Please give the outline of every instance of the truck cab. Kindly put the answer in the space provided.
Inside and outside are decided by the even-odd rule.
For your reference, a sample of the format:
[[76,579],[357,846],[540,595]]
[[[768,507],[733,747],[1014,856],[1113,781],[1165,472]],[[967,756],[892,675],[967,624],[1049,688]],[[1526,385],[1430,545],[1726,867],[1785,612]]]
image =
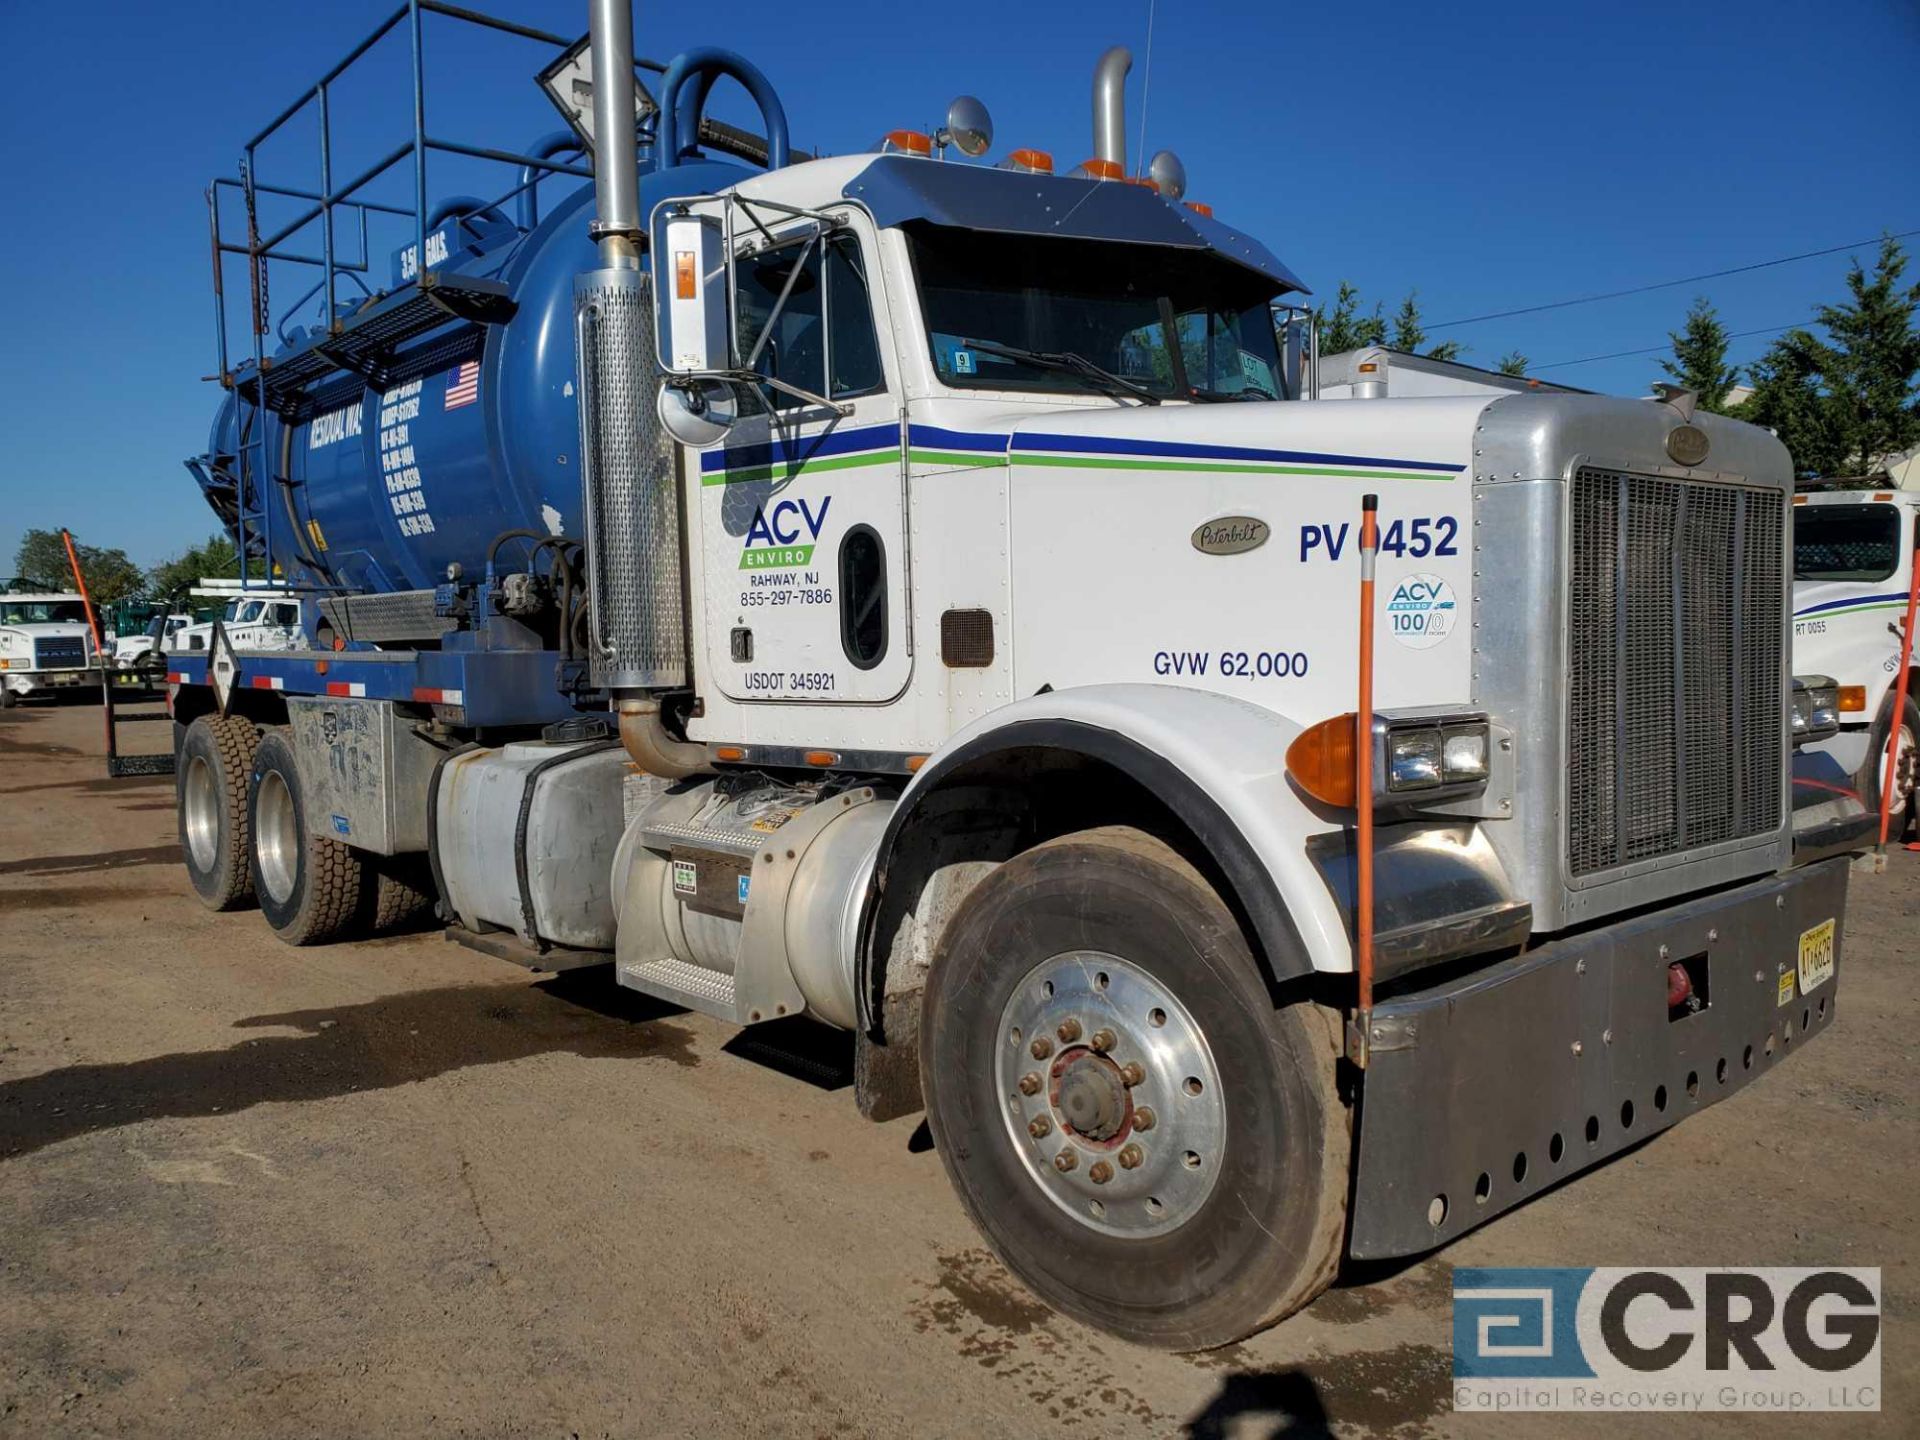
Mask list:
[[84,598],[75,592],[0,593],[0,706],[12,706],[21,700],[90,684],[97,685],[99,660]]

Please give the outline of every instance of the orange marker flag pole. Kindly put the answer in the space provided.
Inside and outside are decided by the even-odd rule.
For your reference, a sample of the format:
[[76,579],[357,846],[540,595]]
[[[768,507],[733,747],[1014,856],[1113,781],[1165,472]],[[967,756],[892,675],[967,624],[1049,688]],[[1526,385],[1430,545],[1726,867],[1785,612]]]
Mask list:
[[86,611],[93,638],[96,655],[102,650],[103,646],[98,618],[90,599],[70,532],[63,527],[61,533],[76,585]]
[[1909,555],[1910,580],[1908,601],[1902,635],[1894,703],[1891,711],[1887,749],[1882,766],[1879,844],[1884,850],[1889,834],[1900,737],[1902,732],[1914,645],[1916,612],[1920,607],[1920,524],[1916,524],[1915,548]]
[[1374,921],[1373,790],[1372,757],[1375,578],[1378,545],[1377,522],[1378,496],[1366,493],[1363,498],[1359,546],[1361,566],[1359,632],[1358,702],[1354,734],[1356,826],[1356,954],[1357,1004],[1361,1038],[1358,1053],[1364,1057],[1372,1007]]

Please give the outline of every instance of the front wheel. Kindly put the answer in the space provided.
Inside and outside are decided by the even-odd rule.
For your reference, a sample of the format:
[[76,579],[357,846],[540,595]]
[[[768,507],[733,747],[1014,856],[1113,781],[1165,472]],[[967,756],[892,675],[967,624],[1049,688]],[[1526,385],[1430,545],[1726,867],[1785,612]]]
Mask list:
[[1202,876],[1167,846],[1133,829],[1085,830],[1041,845],[998,867],[970,893],[939,940],[925,993],[921,1035],[922,1082],[936,1146],[965,1207],[1007,1265],[1054,1308],[1134,1342],[1169,1349],[1203,1349],[1240,1339],[1303,1306],[1333,1280],[1342,1248],[1348,1176],[1349,1116],[1334,1087],[1339,1028],[1333,1013],[1304,1002],[1277,1008],[1229,911]]
[[[1889,839],[1896,842],[1902,839],[1913,816],[1916,780],[1920,778],[1920,704],[1912,694],[1907,697],[1895,761]],[[1882,802],[1882,786],[1893,700],[1889,696],[1884,713],[1870,732],[1870,752],[1862,771],[1861,784],[1863,795],[1870,808],[1877,812]]]

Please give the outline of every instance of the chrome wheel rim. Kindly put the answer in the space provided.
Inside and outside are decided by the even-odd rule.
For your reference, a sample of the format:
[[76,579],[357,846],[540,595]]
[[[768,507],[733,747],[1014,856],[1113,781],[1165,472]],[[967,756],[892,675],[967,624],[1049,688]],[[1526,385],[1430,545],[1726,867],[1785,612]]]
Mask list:
[[259,777],[254,814],[254,839],[257,864],[263,888],[276,903],[285,903],[293,893],[298,865],[298,835],[293,798],[284,778],[277,771],[267,770]]
[[1044,960],[1023,977],[1002,1009],[994,1075],[1006,1134],[1030,1177],[1057,1207],[1090,1230],[1125,1238],[1145,1238],[1173,1231],[1193,1217],[1209,1196],[1223,1167],[1226,1130],[1224,1094],[1206,1037],[1184,1004],[1154,976],[1124,958],[1096,951],[1071,951]]
[[210,870],[216,863],[220,825],[220,807],[212,769],[204,757],[196,755],[189,760],[182,791],[184,825],[189,853],[197,869],[203,872]]
[[1911,799],[1915,791],[1916,739],[1913,731],[1903,724],[1900,730],[1894,758],[1894,794],[1896,801],[1903,804]]

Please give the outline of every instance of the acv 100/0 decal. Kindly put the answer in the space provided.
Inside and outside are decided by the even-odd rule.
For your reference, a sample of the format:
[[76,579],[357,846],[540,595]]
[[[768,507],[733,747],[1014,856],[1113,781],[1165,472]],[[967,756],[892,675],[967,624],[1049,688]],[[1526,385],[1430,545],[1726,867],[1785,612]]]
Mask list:
[[1281,650],[1218,650],[1159,650],[1153,656],[1153,672],[1160,677],[1247,679],[1296,679],[1306,677],[1310,659],[1305,652]]

